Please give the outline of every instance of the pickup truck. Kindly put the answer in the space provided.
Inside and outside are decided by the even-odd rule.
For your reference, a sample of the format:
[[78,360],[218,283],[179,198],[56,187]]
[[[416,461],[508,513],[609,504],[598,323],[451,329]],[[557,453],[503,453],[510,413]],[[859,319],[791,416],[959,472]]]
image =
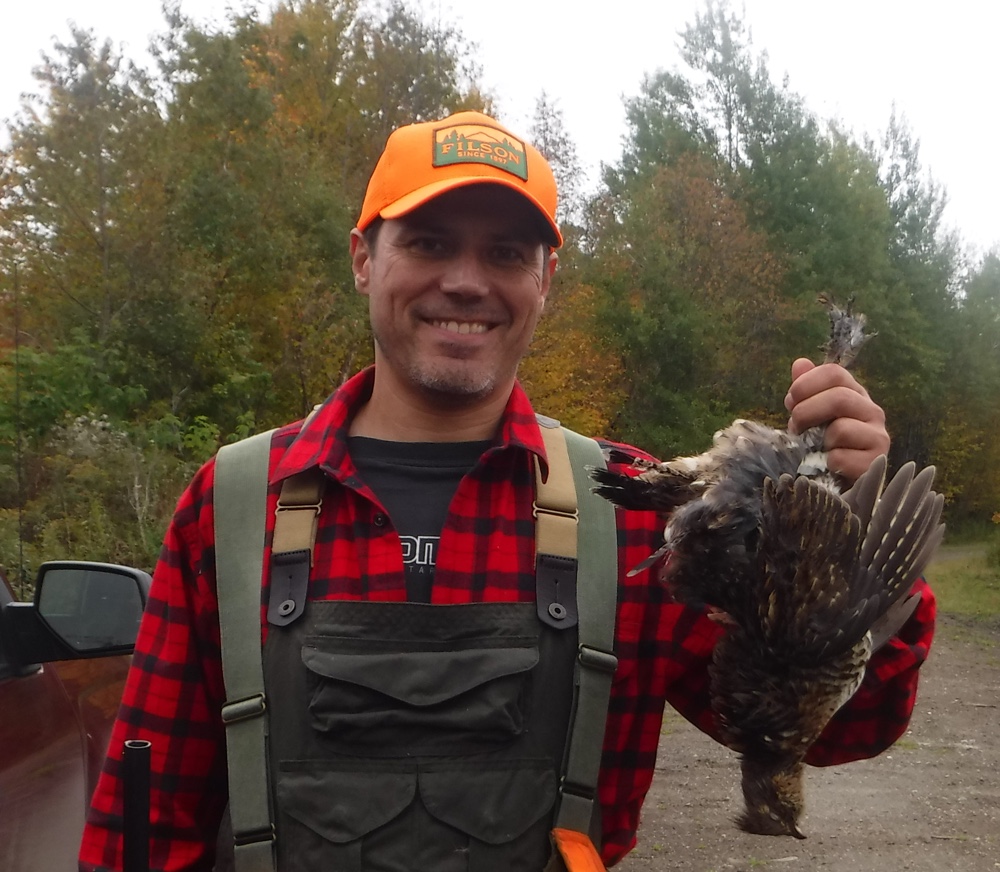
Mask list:
[[17,602],[5,576],[0,571],[0,870],[7,872],[74,872],[87,805],[102,765],[150,583],[150,576],[140,570],[108,564],[55,560],[40,567],[32,603]]

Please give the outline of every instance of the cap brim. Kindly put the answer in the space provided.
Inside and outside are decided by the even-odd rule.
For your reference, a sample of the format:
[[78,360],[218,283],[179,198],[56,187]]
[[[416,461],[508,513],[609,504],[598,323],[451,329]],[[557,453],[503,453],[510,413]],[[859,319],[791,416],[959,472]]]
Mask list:
[[518,184],[500,177],[458,177],[440,180],[409,193],[383,209],[378,213],[379,217],[389,220],[402,217],[435,198],[451,190],[475,184],[493,184],[500,185],[518,193],[536,209],[541,220],[541,227],[549,233],[545,241],[554,248],[559,248],[563,243],[562,235],[557,225],[550,220],[541,204]]

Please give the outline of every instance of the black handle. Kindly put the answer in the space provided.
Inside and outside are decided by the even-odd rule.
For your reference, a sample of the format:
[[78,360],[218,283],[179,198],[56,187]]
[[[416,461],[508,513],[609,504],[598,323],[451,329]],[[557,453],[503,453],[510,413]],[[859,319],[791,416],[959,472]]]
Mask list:
[[123,823],[123,872],[149,872],[150,790],[150,756],[151,742],[142,740],[129,740],[124,742],[122,761],[124,796]]

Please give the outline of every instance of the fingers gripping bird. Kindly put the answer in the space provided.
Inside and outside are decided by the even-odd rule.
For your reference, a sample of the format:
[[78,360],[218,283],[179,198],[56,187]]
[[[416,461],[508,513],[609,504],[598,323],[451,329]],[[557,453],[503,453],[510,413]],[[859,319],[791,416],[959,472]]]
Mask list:
[[[741,419],[715,435],[710,451],[660,464],[637,459],[635,476],[592,470],[596,493],[627,509],[655,510],[670,514],[664,532],[665,545],[632,572],[666,559],[665,579],[677,601],[705,607],[727,630],[716,646],[710,670],[712,704],[724,741],[740,754],[744,810],[736,823],[747,832],[804,837],[797,825],[803,809],[802,774],[805,755],[831,718],[860,686],[871,653],[917,604],[903,600],[944,536],[940,518],[944,498],[930,490],[935,468],[917,469],[909,462],[886,484],[887,458],[880,456],[845,494],[836,475],[828,469],[823,448],[824,426],[798,435]],[[831,337],[825,348],[827,361],[848,365],[867,338],[864,318],[821,298],[831,316]]]

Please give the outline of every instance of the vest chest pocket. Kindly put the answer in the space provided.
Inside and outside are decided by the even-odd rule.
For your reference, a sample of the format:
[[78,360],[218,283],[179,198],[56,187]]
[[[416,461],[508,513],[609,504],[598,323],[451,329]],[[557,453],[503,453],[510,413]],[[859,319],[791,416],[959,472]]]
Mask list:
[[539,659],[537,640],[511,640],[515,644],[482,646],[473,640],[470,646],[454,650],[422,650],[412,643],[389,651],[382,642],[375,651],[358,651],[356,643],[341,646],[336,639],[309,637],[302,649],[302,661],[308,672],[310,724],[322,739],[345,754],[383,756],[470,753],[497,748],[515,740],[524,731],[529,712],[531,673]]

